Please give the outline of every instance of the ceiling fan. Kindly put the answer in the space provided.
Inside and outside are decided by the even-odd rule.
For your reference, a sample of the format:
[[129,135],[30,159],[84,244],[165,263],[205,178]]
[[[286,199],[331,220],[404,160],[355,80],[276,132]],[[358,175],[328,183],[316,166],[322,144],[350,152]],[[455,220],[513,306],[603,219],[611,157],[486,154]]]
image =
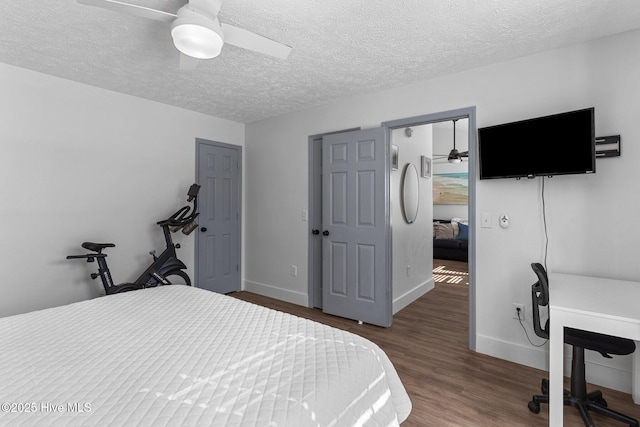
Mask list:
[[285,60],[291,51],[291,47],[235,26],[219,22],[217,15],[220,9],[222,0],[190,0],[178,10],[176,14],[114,0],[77,0],[78,3],[164,22],[171,24],[171,33],[175,47],[181,52],[181,68],[195,68],[200,60],[216,58],[221,52],[224,43]]
[[469,154],[469,151],[459,152],[456,148],[456,123],[458,119],[453,119],[453,148],[448,155],[435,155],[433,159],[438,159],[447,158],[448,162],[453,163],[460,163],[462,160],[462,158],[468,158]]

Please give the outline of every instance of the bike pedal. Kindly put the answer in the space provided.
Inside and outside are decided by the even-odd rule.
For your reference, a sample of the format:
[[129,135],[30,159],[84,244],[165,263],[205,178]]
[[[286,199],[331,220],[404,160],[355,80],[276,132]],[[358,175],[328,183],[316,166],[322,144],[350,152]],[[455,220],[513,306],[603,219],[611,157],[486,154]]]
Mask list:
[[99,276],[97,273],[91,273],[90,277],[94,280]]

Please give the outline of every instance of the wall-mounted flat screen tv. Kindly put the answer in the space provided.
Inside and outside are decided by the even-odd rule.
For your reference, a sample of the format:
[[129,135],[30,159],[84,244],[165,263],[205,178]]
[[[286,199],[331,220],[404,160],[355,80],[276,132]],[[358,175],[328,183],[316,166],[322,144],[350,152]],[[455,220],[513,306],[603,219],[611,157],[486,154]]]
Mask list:
[[595,138],[594,107],[487,127],[478,129],[478,146],[480,179],[512,178],[574,174],[595,173]]

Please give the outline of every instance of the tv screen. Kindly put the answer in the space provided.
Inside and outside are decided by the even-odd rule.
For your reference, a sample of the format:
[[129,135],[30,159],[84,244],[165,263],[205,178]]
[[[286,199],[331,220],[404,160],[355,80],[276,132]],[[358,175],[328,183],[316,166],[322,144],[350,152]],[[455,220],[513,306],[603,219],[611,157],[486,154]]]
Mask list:
[[478,143],[480,179],[515,178],[569,174],[595,173],[595,141],[594,108],[578,110],[482,128],[478,129]]

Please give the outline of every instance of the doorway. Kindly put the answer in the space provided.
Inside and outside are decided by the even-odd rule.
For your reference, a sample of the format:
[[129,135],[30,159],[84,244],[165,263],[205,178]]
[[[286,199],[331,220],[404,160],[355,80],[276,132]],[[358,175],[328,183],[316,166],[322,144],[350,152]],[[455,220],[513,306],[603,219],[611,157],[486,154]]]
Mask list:
[[391,121],[383,123],[390,134],[392,130],[423,125],[463,119],[468,119],[467,135],[468,141],[468,209],[466,217],[469,223],[468,236],[469,302],[469,317],[468,322],[469,328],[469,348],[475,351],[476,345],[476,320],[475,265],[475,235],[476,199],[475,195],[476,159],[476,116],[475,107],[464,108],[426,115]]
[[[432,129],[433,141],[433,216],[434,226],[433,254],[435,271],[434,278],[436,283],[452,283],[461,278],[456,272],[463,271],[468,271],[468,242],[467,236],[468,224],[468,185],[469,181],[468,166],[468,118],[455,119],[439,122],[429,125]],[[446,272],[452,271],[451,278]]]
[[[387,162],[391,165],[391,130],[447,121],[455,119],[468,119],[468,126],[467,130],[469,151],[468,156],[469,170],[468,197],[469,243],[468,255],[469,277],[469,317],[468,321],[469,329],[469,349],[476,351],[476,325],[475,260],[475,228],[476,206],[475,191],[476,163],[476,115],[475,106],[460,109],[397,120],[381,123],[387,130]],[[309,137],[309,248],[308,307],[322,308],[322,241],[320,235],[322,228],[322,137],[327,134],[314,135]],[[390,247],[387,254],[391,257],[392,249]]]

